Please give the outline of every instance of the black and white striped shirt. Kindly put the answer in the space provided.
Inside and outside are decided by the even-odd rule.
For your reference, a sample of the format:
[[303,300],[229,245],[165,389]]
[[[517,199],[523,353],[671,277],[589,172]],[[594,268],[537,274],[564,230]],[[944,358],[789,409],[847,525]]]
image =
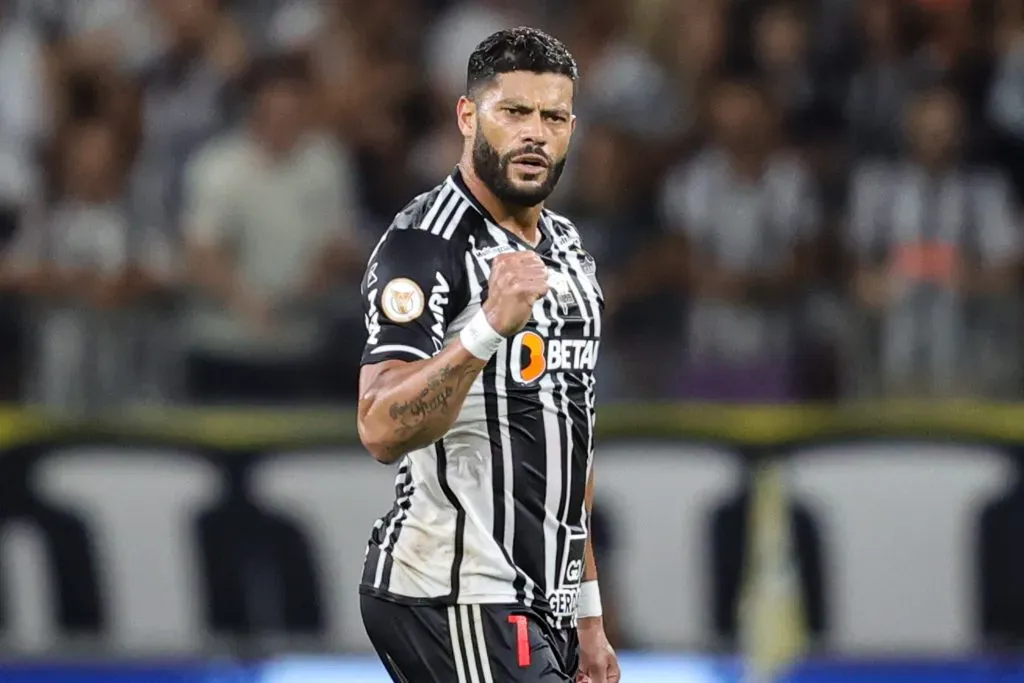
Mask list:
[[399,602],[447,604],[518,604],[535,610],[557,628],[574,625],[588,525],[583,501],[594,447],[594,374],[601,332],[603,300],[592,257],[583,249],[575,226],[567,219],[545,209],[540,222],[541,242],[532,248],[498,225],[469,192],[457,169],[443,184],[416,199],[398,215],[371,256],[362,287],[368,337],[362,364],[394,359],[410,361],[429,358],[450,343],[487,298],[490,261],[500,253],[534,248],[551,271],[551,292],[536,303],[532,319],[520,333],[505,341],[474,383],[453,428],[435,445],[409,453],[399,465],[394,508],[375,524],[368,548],[361,590]]

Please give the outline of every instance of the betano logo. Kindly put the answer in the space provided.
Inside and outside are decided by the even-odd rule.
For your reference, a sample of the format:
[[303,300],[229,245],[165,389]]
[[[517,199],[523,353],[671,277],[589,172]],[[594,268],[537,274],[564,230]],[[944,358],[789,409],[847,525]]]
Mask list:
[[599,341],[595,339],[545,339],[534,331],[523,331],[514,337],[511,344],[510,369],[514,380],[522,384],[530,384],[536,382],[546,373],[560,371],[573,371],[594,372],[596,365],[599,348]]

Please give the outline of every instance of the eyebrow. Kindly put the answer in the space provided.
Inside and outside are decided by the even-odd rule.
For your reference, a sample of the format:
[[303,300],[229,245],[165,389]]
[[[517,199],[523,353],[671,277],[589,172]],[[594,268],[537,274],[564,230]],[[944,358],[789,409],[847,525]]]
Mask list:
[[[529,104],[521,100],[510,98],[499,100],[498,107],[512,107],[533,110],[537,109],[536,105]],[[541,107],[540,110],[543,114],[557,114],[567,116],[571,115],[568,107],[557,106],[555,107]]]

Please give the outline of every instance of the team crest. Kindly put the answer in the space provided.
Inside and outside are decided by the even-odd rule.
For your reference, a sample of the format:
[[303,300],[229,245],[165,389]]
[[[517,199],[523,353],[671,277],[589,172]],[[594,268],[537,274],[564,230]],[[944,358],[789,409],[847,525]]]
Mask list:
[[583,273],[589,276],[594,276],[596,273],[596,263],[593,257],[586,251],[581,250],[581,266]]
[[581,270],[588,279],[597,292],[602,292],[597,278],[596,271],[597,271],[596,262],[592,255],[586,251],[581,249]]
[[416,319],[423,313],[425,304],[425,297],[420,287],[412,280],[405,278],[397,278],[389,282],[384,288],[381,295],[381,310],[390,321],[401,324],[406,323]]
[[557,302],[563,312],[566,312],[577,302],[571,288],[571,282],[567,276],[557,271],[549,271],[548,282]]

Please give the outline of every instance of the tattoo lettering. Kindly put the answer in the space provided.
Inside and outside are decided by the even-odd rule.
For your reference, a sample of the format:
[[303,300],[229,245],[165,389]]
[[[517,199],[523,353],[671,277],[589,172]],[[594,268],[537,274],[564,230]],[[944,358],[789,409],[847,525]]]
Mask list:
[[439,414],[448,415],[450,408],[450,402],[465,381],[472,373],[472,369],[461,365],[447,365],[428,378],[425,386],[416,397],[408,401],[392,404],[389,409],[389,416],[399,424],[396,436],[402,441],[412,437],[420,428],[434,416]]

